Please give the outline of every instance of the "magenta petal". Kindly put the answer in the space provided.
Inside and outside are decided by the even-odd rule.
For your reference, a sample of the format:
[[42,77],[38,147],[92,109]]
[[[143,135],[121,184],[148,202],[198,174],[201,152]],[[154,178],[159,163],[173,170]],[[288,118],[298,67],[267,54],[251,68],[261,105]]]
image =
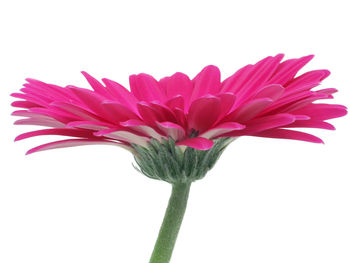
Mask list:
[[219,91],[220,87],[220,71],[216,66],[210,65],[206,67],[194,78],[194,86],[191,98],[191,102],[205,95],[210,94],[215,94]]
[[258,115],[259,113],[273,102],[273,100],[269,98],[258,98],[243,104],[242,105],[242,106],[238,108],[226,117],[224,120],[231,121],[236,121],[240,122],[247,121]]
[[160,130],[164,132],[167,136],[173,138],[175,141],[180,140],[185,137],[185,130],[179,125],[175,123],[169,122],[157,122],[157,124]]
[[210,140],[205,138],[199,137],[193,137],[195,138],[190,138],[176,143],[176,145],[181,146],[181,145],[190,147],[195,149],[202,150],[206,150],[210,149],[213,145],[213,141]]
[[279,53],[276,57],[267,57],[255,64],[253,68],[251,69],[251,73],[247,79],[240,88],[236,89],[235,95],[237,96],[237,101],[240,103],[260,89],[261,87],[265,85],[268,80],[275,71],[284,55]]
[[171,109],[177,108],[184,109],[184,105],[185,101],[183,96],[179,95],[176,96],[170,99],[166,102],[166,105]]
[[283,85],[293,78],[300,69],[304,66],[315,56],[311,55],[308,55],[310,56],[305,56],[298,59],[293,59],[287,60],[281,63],[272,77],[270,78],[269,83],[274,84],[279,84]]
[[117,142],[107,141],[102,140],[82,139],[68,139],[66,140],[62,140],[49,143],[38,146],[29,150],[26,154],[33,154],[31,153],[47,150],[59,148],[71,147],[85,145],[89,145],[104,144],[108,145],[121,146],[122,144]]
[[120,125],[124,127],[127,127],[137,132],[139,132],[144,135],[149,137],[154,138],[160,141],[164,136],[156,131],[156,130],[149,126],[143,122],[139,120],[136,120],[132,119],[124,122],[121,122]]
[[135,96],[137,98],[142,101],[146,101],[148,102],[155,101],[159,101],[161,102],[165,100],[165,96],[162,89],[160,87],[159,83],[151,76],[147,74],[141,73],[142,74],[135,75],[131,75],[129,78],[130,85],[131,91]]
[[[169,77],[163,80],[167,98],[170,99],[176,96],[180,95],[187,100],[191,93],[192,91],[192,83],[188,76],[182,73],[178,72]],[[187,101],[185,102],[188,103]]]
[[56,135],[69,136],[76,137],[89,138],[93,137],[93,134],[91,132],[87,131],[72,129],[66,129],[64,128],[60,129],[56,128],[58,129],[47,129],[29,132],[24,133],[20,135],[15,138],[15,141],[21,140],[32,137],[44,135]]
[[104,108],[106,112],[109,112],[110,116],[117,122],[124,121],[130,119],[138,119],[138,116],[132,111],[127,107],[117,102],[109,101],[104,101],[102,104],[102,108]]
[[96,131],[100,130],[114,127],[114,125],[108,124],[110,123],[91,121],[74,121],[66,124],[66,127],[69,128],[79,128],[91,130]]
[[225,134],[232,131],[237,130],[241,130],[245,128],[245,127],[246,126],[236,122],[226,122],[215,126],[215,127],[208,130],[201,134],[200,133],[200,137],[206,138],[208,139],[217,138],[221,136],[219,135]]
[[295,121],[295,117],[293,115],[289,114],[277,114],[275,115],[274,115],[258,118],[245,123],[246,127],[244,130],[233,131],[223,135],[225,137],[234,137],[246,135],[249,135],[257,133],[262,132],[262,131],[284,126],[292,123]]
[[327,122],[315,120],[310,119],[312,120],[306,120],[304,121],[298,120],[293,123],[286,126],[284,127],[293,128],[316,128],[330,130],[335,130],[335,127],[331,124]]
[[107,92],[106,91],[105,87],[97,80],[87,73],[88,72],[83,71],[80,73],[82,73],[90,85],[95,91],[101,95],[106,97],[106,98],[110,97],[110,94]]
[[306,133],[298,131],[285,129],[273,129],[271,130],[265,131],[258,133],[254,134],[254,136],[272,138],[288,139],[305,141],[309,142],[318,143],[323,143],[323,141],[319,138],[313,135]]
[[40,107],[41,106],[37,104],[32,102],[26,101],[15,101],[11,103],[11,106],[15,107],[24,108]]
[[267,86],[266,86],[259,91],[254,96],[254,98],[270,98],[275,101],[281,97],[285,89],[284,88],[284,87],[278,84],[271,84]]
[[33,118],[20,119],[15,121],[14,124],[17,125],[33,125],[50,127],[57,128],[65,127],[65,124],[62,123],[52,119],[44,118],[33,117]]
[[234,94],[230,93],[222,93],[217,95],[217,96],[220,100],[221,110],[220,117],[222,117],[224,116],[231,111],[234,105],[236,97]]
[[293,111],[293,114],[304,114],[309,116],[313,119],[316,120],[326,120],[341,117],[347,114],[347,109],[345,106],[333,104],[310,104],[306,106],[295,111]]
[[108,129],[99,131],[94,133],[95,136],[105,136],[103,137],[119,140],[125,142],[137,144],[146,147],[148,146],[148,141],[151,139],[148,137],[144,137],[146,136],[139,135],[130,131],[117,129],[111,128],[113,129]]
[[220,99],[216,97],[212,96],[207,96],[198,99],[194,101],[191,105],[189,109],[188,118],[188,122],[189,128],[201,132],[205,130],[210,128],[217,120],[221,112]]
[[118,83],[114,81],[104,78],[102,80],[106,86],[106,88],[109,92],[113,98],[113,102],[115,100],[120,103],[127,107],[132,111],[137,112],[136,109],[136,104],[138,101],[132,93],[124,87]]

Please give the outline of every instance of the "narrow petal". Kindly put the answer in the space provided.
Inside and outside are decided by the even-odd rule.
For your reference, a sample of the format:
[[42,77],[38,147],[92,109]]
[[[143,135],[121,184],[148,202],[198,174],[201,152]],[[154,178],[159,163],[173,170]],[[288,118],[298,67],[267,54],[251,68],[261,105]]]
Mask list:
[[23,108],[27,108],[40,107],[40,105],[32,102],[26,101],[15,101],[11,103],[11,106],[16,107]]
[[194,86],[191,98],[191,102],[199,98],[208,94],[210,94],[214,95],[219,91],[220,87],[220,71],[216,66],[210,65],[206,67],[194,78]]
[[188,124],[189,128],[193,129],[200,132],[210,128],[217,120],[220,115],[220,99],[216,97],[212,96],[207,96],[198,99],[194,101],[191,105],[189,109],[188,118]]
[[70,128],[79,128],[86,129],[90,130],[97,131],[109,128],[113,128],[115,126],[108,123],[92,121],[74,121],[72,122],[67,123],[65,127]]
[[222,93],[217,95],[217,96],[220,100],[221,109],[220,118],[221,118],[231,111],[235,103],[236,96],[233,94],[228,92],[226,93]]
[[59,129],[55,128],[57,129],[47,129],[29,132],[24,133],[20,135],[15,138],[15,141],[21,140],[32,137],[44,135],[55,135],[68,136],[77,137],[88,138],[92,138],[93,136],[92,132],[74,129],[68,129],[62,128],[64,129]]
[[261,87],[266,86],[267,82],[277,68],[280,62],[283,57],[283,54],[280,54],[274,57],[268,57],[260,61],[253,66],[255,67],[251,69],[251,73],[247,79],[244,83],[240,88],[236,90],[235,94],[237,97],[237,102],[240,103],[245,100],[245,98],[249,97],[253,94],[257,92]]
[[131,75],[129,78],[130,85],[131,89],[131,91],[136,98],[142,101],[146,101],[149,102],[154,101],[158,101],[162,102],[165,100],[165,96],[163,92],[160,87],[159,83],[151,76],[147,74],[141,73],[142,74],[135,75]]
[[26,154],[31,154],[35,152],[43,151],[53,149],[70,147],[86,145],[93,145],[100,144],[118,146],[126,147],[124,144],[124,146],[120,143],[110,141],[102,140],[82,139],[69,139],[65,140],[62,140],[44,144],[33,148],[29,150]]
[[225,120],[223,121],[233,121],[242,122],[247,121],[258,115],[258,114],[273,102],[273,100],[269,98],[258,98],[248,102],[235,110],[223,119]]
[[120,125],[124,127],[127,127],[135,131],[139,132],[144,135],[149,137],[154,138],[160,141],[163,137],[165,140],[165,137],[154,129],[153,128],[148,126],[143,122],[139,120],[135,120],[134,119],[123,122],[121,122]]
[[296,114],[304,114],[309,116],[314,120],[326,120],[341,117],[347,114],[347,109],[345,106],[334,104],[310,104],[291,113]]
[[275,101],[276,100],[280,98],[284,92],[284,90],[285,90],[283,86],[278,84],[272,84],[268,85],[263,88],[254,95],[254,98],[270,98]]
[[112,101],[104,101],[102,104],[102,109],[103,107],[105,111],[110,113],[111,117],[114,118],[114,121],[119,122],[124,121],[130,119],[138,119],[138,117],[134,112],[124,105],[120,103]]
[[118,83],[114,81],[104,78],[102,80],[106,86],[106,88],[110,93],[112,95],[113,101],[115,100],[128,108],[132,111],[136,113],[137,112],[136,108],[136,104],[138,101],[132,93],[124,87]]
[[284,127],[291,128],[316,128],[330,130],[335,130],[335,127],[331,124],[327,122],[317,120],[313,120],[312,119],[308,120],[304,120],[306,121],[298,120],[293,123],[286,126]]
[[294,122],[296,118],[293,115],[289,114],[278,114],[274,115],[263,117],[249,121],[249,122],[245,123],[246,127],[245,129],[236,131],[233,131],[223,135],[223,137],[234,137],[246,135],[254,134],[267,130],[279,127],[282,127],[286,125],[290,124]]
[[241,130],[245,128],[245,127],[246,126],[236,122],[227,122],[220,124],[211,129],[208,130],[199,136],[205,138],[210,139],[214,138],[213,139],[217,138],[221,135],[236,130]]
[[189,102],[188,99],[189,98],[193,88],[192,87],[192,83],[188,76],[182,73],[178,72],[169,77],[164,79],[163,78],[164,85],[166,96],[168,100],[180,95],[186,100],[186,104],[187,106]]
[[202,150],[206,150],[210,149],[213,145],[213,141],[210,140],[205,138],[199,137],[193,137],[195,138],[190,138],[177,143],[175,144],[179,146],[181,145],[190,147],[195,149]]
[[313,135],[306,133],[298,131],[285,129],[271,129],[273,130],[269,130],[254,134],[254,136],[272,138],[287,139],[298,140],[316,143],[323,143],[323,141],[319,138]]
[[175,123],[169,122],[157,122],[157,124],[160,130],[164,132],[167,136],[172,138],[176,141],[183,139],[185,136],[185,130],[179,125]]
[[184,103],[185,101],[183,96],[179,95],[176,96],[168,100],[165,104],[171,109],[173,109],[177,107],[177,108],[184,109]]
[[107,92],[105,88],[101,83],[86,72],[84,71],[80,72],[82,73],[90,85],[93,89],[95,91],[101,95],[107,98],[110,98],[110,94]]
[[132,143],[146,147],[148,146],[148,141],[151,139],[148,137],[146,137],[129,131],[117,129],[108,129],[100,131],[94,133],[95,136],[105,136],[103,137],[119,140],[125,142]]
[[15,121],[14,124],[17,125],[30,125],[43,126],[56,128],[65,127],[65,124],[52,119],[42,118],[33,117],[33,118],[20,119]]
[[293,59],[287,60],[281,63],[276,70],[276,71],[273,75],[268,82],[268,83],[273,84],[279,84],[283,85],[292,79],[302,67],[303,67],[315,56],[311,55],[308,55],[310,56],[305,56],[298,59]]

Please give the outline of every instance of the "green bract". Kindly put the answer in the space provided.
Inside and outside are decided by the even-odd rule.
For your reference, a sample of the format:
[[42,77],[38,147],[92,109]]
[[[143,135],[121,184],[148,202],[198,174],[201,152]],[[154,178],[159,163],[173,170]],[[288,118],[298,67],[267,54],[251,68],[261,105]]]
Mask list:
[[133,144],[132,145],[135,151],[134,157],[138,167],[135,167],[138,171],[150,178],[166,181],[172,184],[183,183],[189,183],[204,177],[208,171],[212,168],[226,147],[233,139],[231,138],[221,138],[214,141],[214,146],[210,149],[204,151],[182,146],[176,146],[174,141],[171,137],[167,140],[163,139],[160,143],[158,140],[153,139],[148,143],[148,147],[143,147],[139,145]]

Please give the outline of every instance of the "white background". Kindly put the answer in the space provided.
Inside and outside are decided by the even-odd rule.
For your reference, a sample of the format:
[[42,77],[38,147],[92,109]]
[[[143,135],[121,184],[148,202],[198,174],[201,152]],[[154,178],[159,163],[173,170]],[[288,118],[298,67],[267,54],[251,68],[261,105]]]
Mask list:
[[[323,84],[323,88],[337,87],[335,103],[350,105],[350,67],[349,8],[344,1],[155,1],[19,1],[11,0],[0,3],[0,93],[1,142],[0,211],[0,263],[31,263],[148,262],[170,193],[170,186],[165,183],[151,180],[137,173],[132,167],[133,157],[121,149],[105,146],[87,146],[51,151],[25,156],[25,150],[50,140],[42,137],[14,143],[13,138],[20,133],[35,128],[13,126],[14,117],[10,117],[12,99],[8,95],[19,90],[26,76],[57,84],[89,87],[79,72],[84,69],[97,78],[108,77],[128,86],[128,75],[141,72],[149,73],[158,78],[179,71],[187,73],[192,77],[206,65],[214,64],[220,67],[223,77],[227,77],[240,67],[264,57],[282,52],[289,58],[312,54],[317,56],[304,70],[327,68],[333,73]],[[312,131],[326,142],[325,146],[302,142],[245,137],[239,139],[230,146],[213,170],[204,179],[193,184],[187,211],[171,263],[216,262],[254,263],[258,262],[279,263],[289,262],[308,263],[350,263],[350,203],[349,140],[350,124],[348,116],[331,122],[337,127],[336,131]]]

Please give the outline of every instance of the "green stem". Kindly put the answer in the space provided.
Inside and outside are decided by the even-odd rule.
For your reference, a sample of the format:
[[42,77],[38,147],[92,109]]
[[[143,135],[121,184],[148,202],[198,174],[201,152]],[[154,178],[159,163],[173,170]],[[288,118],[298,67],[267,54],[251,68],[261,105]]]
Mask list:
[[175,244],[178,233],[183,219],[186,208],[191,183],[183,183],[181,184],[173,184],[171,196],[169,200],[168,205],[158,237],[149,263],[169,263]]

